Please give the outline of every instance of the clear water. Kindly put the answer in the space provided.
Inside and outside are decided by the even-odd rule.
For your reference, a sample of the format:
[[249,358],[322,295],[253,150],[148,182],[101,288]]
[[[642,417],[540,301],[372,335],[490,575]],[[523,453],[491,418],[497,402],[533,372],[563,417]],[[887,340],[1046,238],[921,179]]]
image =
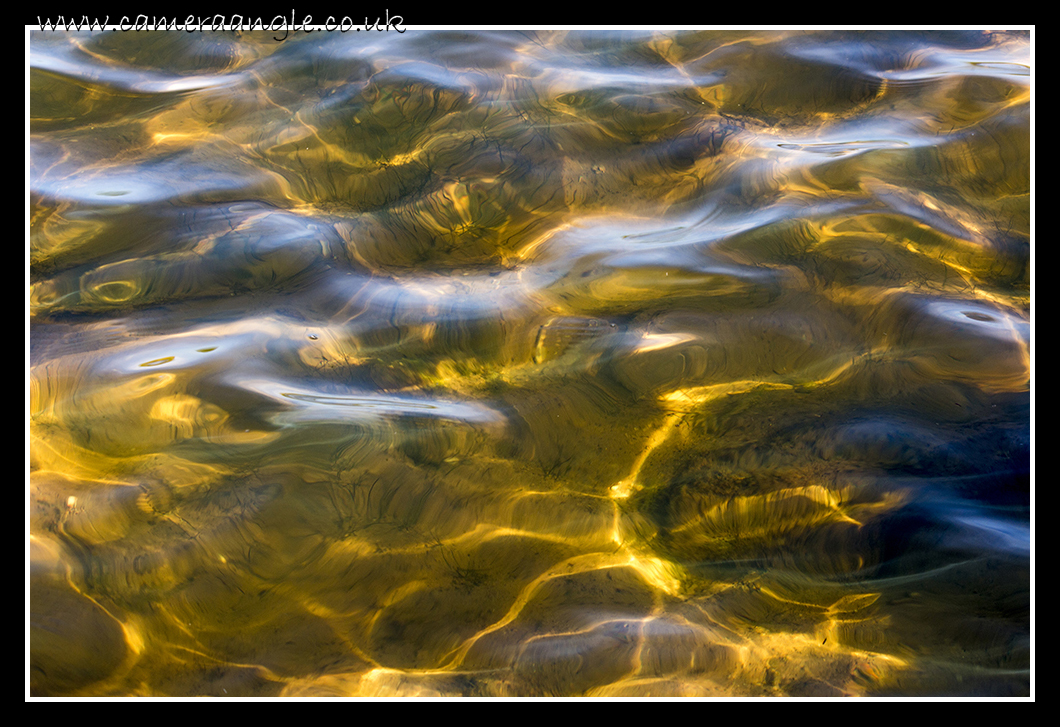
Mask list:
[[955,32],[407,32],[364,37],[321,33],[275,42],[269,33],[33,33],[30,48],[30,682],[32,695],[903,696],[1030,694],[1030,34]]

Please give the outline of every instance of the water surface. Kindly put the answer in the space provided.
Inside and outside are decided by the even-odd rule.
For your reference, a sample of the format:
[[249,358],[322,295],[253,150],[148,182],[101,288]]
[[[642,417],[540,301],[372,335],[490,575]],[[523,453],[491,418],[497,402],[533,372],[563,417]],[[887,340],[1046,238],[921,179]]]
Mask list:
[[33,33],[30,64],[30,680],[32,695],[397,696],[1022,696],[1030,694],[1030,39],[1028,33],[946,32],[407,31],[366,36],[322,32],[275,42],[271,33]]

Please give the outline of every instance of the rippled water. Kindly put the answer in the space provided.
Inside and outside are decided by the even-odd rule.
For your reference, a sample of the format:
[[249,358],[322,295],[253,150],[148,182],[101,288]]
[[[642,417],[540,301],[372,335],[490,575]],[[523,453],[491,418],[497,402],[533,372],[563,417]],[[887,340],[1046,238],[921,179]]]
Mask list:
[[1030,34],[949,32],[408,32],[371,36],[317,33],[276,43],[269,33],[35,33],[31,39],[30,486],[31,694],[37,695],[779,695],[1027,695],[1030,691]]

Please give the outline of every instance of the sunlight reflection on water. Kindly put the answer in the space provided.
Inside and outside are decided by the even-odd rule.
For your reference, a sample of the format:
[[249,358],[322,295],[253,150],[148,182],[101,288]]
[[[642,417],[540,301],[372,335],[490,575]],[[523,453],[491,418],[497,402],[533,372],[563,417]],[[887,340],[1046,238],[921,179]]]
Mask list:
[[32,695],[409,696],[1026,696],[1030,689],[1030,40],[1028,32],[609,32],[409,31],[364,42],[335,33],[273,41],[267,33],[32,33],[30,48],[30,678]]

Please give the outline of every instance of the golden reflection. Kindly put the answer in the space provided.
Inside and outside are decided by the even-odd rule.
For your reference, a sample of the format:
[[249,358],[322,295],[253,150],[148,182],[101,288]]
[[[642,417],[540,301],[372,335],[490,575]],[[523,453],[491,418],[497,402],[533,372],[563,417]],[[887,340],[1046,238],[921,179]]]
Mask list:
[[34,33],[31,39],[29,482],[30,696],[1026,696],[1029,692],[1030,292],[1029,34],[1022,32],[410,31],[353,51],[348,37],[323,32],[279,42],[252,33]]

